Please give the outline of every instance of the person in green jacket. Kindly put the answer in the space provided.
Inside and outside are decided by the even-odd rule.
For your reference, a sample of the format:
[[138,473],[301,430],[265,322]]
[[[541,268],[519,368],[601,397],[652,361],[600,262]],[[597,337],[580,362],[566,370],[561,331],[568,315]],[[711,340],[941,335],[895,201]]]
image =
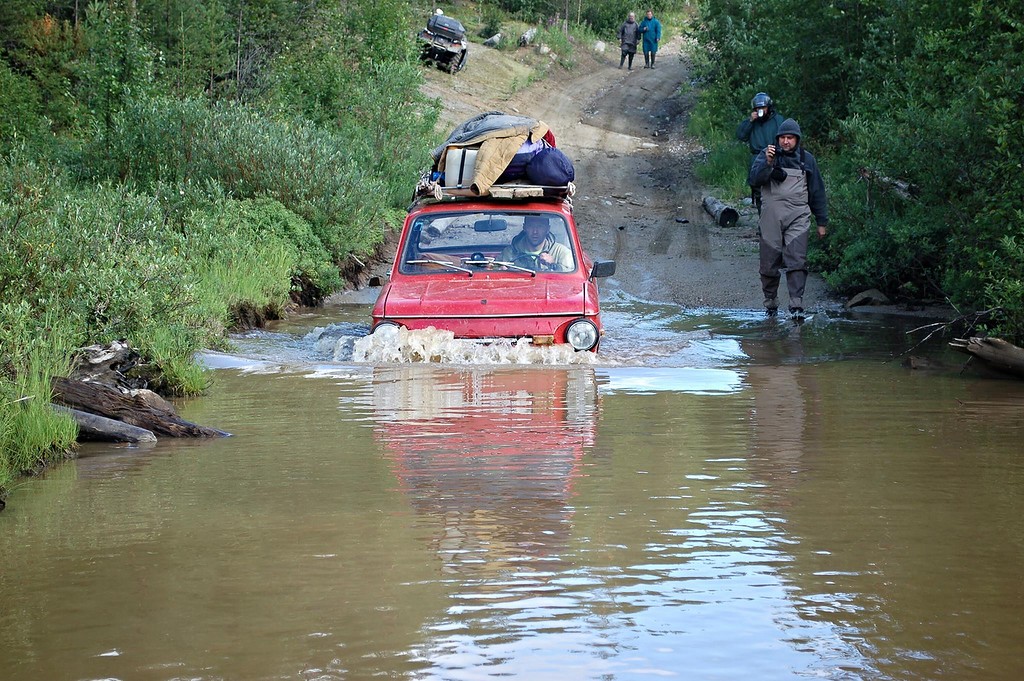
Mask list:
[[662,33],[662,27],[660,21],[653,16],[653,11],[649,9],[640,25],[640,32],[642,36],[642,45],[645,61],[645,68],[654,68],[658,46]]
[[[751,101],[751,114],[740,123],[736,131],[736,138],[748,144],[752,160],[769,145],[774,145],[779,127],[785,119],[782,115],[776,112],[772,98],[764,92],[758,92]],[[751,198],[760,215],[761,209],[761,196],[760,187],[752,187]]]

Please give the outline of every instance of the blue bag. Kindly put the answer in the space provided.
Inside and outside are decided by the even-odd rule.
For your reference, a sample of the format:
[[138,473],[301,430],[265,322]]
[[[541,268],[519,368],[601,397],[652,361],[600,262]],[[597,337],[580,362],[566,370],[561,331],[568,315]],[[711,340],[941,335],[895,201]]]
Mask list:
[[532,184],[548,186],[565,186],[574,179],[574,170],[572,162],[562,151],[555,147],[548,147],[537,152],[526,166],[526,176]]

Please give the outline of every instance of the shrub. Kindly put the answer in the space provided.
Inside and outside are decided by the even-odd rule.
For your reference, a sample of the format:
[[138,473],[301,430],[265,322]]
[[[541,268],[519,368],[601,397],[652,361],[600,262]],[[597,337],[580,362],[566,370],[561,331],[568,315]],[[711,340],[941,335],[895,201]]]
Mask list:
[[210,179],[223,187],[229,197],[239,200],[270,196],[310,223],[315,234],[339,262],[351,252],[368,254],[383,239],[383,231],[373,220],[374,206],[367,198],[383,195],[383,185],[373,170],[360,163],[358,147],[366,141],[347,139],[339,134],[303,122],[278,121],[234,104],[219,104],[212,107],[195,100],[178,101],[161,97],[132,102],[121,115],[111,134],[87,146],[81,168],[97,179],[120,179],[134,182],[143,190],[151,189],[159,183],[197,183]]
[[42,108],[40,94],[30,80],[14,73],[5,62],[0,61],[0,154],[10,152],[15,144],[27,142],[37,142],[46,134],[46,124],[41,114]]

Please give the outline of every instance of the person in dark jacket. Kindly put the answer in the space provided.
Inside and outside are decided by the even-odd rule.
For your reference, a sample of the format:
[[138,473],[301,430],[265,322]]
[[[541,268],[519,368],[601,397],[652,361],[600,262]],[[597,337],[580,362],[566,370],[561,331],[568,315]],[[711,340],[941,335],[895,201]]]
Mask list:
[[635,13],[629,12],[626,21],[619,27],[618,36],[620,41],[621,55],[619,68],[621,69],[628,58],[628,70],[632,70],[632,62],[635,55],[640,36],[639,25],[635,20]]
[[[736,138],[748,144],[752,159],[766,147],[770,144],[774,144],[779,127],[785,118],[776,111],[772,98],[763,92],[759,92],[751,99],[751,114],[740,123],[736,131]],[[752,201],[760,215],[761,207],[761,196],[759,187],[752,187],[751,194]]]
[[815,158],[802,147],[800,126],[792,119],[786,119],[779,127],[775,144],[770,144],[756,156],[750,169],[748,180],[750,187],[761,187],[763,206],[759,221],[760,237],[760,275],[766,311],[774,315],[779,307],[777,295],[780,282],[780,267],[785,266],[791,315],[802,319],[804,311],[803,295],[807,277],[806,256],[811,215],[815,218],[819,239],[827,234],[828,215],[825,188]]
[[640,32],[642,36],[642,45],[645,61],[645,68],[654,68],[658,47],[662,32],[662,27],[660,21],[653,14],[653,10],[647,10],[645,18],[640,23]]

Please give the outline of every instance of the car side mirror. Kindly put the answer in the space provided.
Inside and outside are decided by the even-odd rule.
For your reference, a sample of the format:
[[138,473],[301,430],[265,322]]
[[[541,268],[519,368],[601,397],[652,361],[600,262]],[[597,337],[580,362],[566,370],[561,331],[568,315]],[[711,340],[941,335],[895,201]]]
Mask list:
[[590,279],[598,278],[609,277],[615,274],[616,268],[616,262],[613,260],[602,260],[594,262],[590,275]]
[[368,281],[368,287],[379,287],[383,286],[383,279],[379,276],[372,276]]

